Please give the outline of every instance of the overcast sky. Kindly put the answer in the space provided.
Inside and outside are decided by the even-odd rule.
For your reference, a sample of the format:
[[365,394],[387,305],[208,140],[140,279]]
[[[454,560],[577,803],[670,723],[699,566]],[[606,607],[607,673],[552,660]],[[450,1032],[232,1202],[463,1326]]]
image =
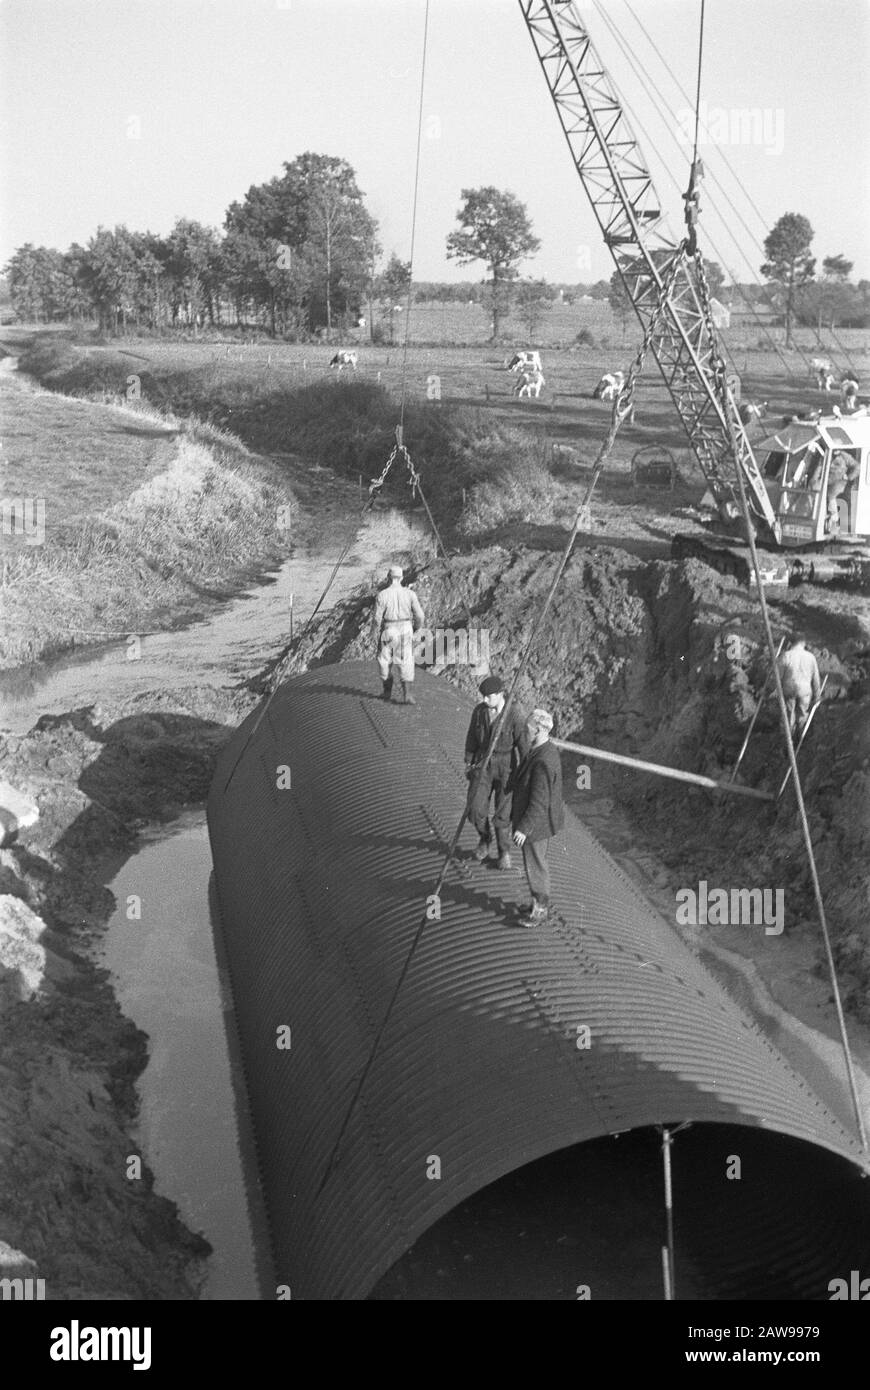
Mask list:
[[[227,205],[306,150],[345,157],[353,166],[386,250],[408,259],[425,0],[1,0],[3,177],[0,264],[24,241],[56,247],[87,241],[99,224],[166,233],[179,215],[221,227]],[[870,277],[870,0],[707,0],[703,95],[712,137],[703,150],[707,172],[700,236],[706,253],[746,280],[758,272],[763,238],[783,212],[802,212],[813,224],[817,257],[840,253],[855,262],[855,278]],[[526,204],[543,248],[522,272],[565,282],[609,277],[612,268],[573,165],[516,0],[431,0],[414,278],[478,278],[478,268],[461,269],[445,258],[445,237],[455,226],[462,188],[490,184],[512,191]],[[584,0],[580,12],[628,110],[673,227],[678,227],[689,159],[684,133],[688,105],[673,78],[694,94],[700,0]],[[670,115],[658,116],[638,74],[656,83]],[[673,72],[671,77],[632,14],[633,10]],[[712,180],[716,174],[734,204],[733,212]]]

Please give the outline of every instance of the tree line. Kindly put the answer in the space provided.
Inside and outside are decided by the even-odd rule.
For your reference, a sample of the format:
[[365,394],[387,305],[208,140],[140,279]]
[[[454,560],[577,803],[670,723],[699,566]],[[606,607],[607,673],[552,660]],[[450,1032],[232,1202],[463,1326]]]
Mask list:
[[[18,319],[45,322],[96,320],[102,333],[229,325],[262,327],[274,336],[297,339],[341,333],[366,321],[370,338],[394,340],[396,323],[411,293],[411,266],[393,252],[384,265],[377,224],[366,208],[353,168],[342,158],[308,152],[283,165],[283,174],[252,188],[227,210],[222,231],[182,217],[165,237],[120,226],[98,229],[85,246],[74,244],[65,252],[27,244],[16,250],[5,268],[11,305]],[[483,264],[488,275],[478,283],[415,285],[415,300],[472,301],[489,313],[494,340],[508,311],[516,309],[531,337],[552,302],[573,303],[579,298],[607,299],[625,327],[634,312],[618,274],[590,285],[556,285],[520,274],[519,266],[541,248],[524,204],[512,193],[489,186],[462,190],[456,229],[446,237],[446,256],[461,265]],[[795,321],[822,327],[870,325],[870,282],[850,283],[852,264],[840,255],[825,258],[819,278],[810,249],[813,233],[807,218],[786,213],[765,240],[764,287],[744,286],[751,301],[772,304],[784,317],[788,341]],[[712,295],[723,292],[724,272],[713,262],[704,262]]]
[[119,226],[98,229],[85,246],[74,244],[65,252],[29,244],[16,249],[5,269],[11,303],[18,318],[39,321],[95,319],[104,333],[205,325],[262,326],[276,336],[300,336],[343,331],[358,319],[365,305],[396,301],[410,284],[410,266],[393,254],[382,268],[376,223],[365,206],[353,169],[344,159],[308,152],[283,165],[283,174],[251,189],[227,210],[222,231],[187,218],[178,219],[167,237]]

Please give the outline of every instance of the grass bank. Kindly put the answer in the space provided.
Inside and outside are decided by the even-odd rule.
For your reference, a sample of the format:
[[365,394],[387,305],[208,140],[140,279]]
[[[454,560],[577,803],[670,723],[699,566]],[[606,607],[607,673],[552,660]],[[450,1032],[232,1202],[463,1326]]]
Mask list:
[[95,403],[33,390],[12,377],[2,383],[5,453],[2,553],[0,560],[0,666],[8,668],[55,654],[71,647],[167,626],[202,609],[209,597],[224,593],[228,585],[278,559],[287,550],[280,524],[280,506],[289,500],[282,472],[213,425],[158,412],[141,402]]
[[[142,365],[137,355],[118,349],[77,349],[66,339],[45,337],[21,357],[20,366],[51,390],[117,400],[128,389],[135,369],[135,386],[152,405],[206,420],[236,436],[257,452],[278,455],[293,452],[349,478],[368,480],[380,474],[393,448],[399,409],[393,377],[390,390],[371,375],[338,379],[320,376],[307,382],[289,373],[279,376],[265,365],[246,370],[217,358],[195,368],[170,359],[159,369]],[[431,402],[412,395],[405,406],[404,435],[438,524],[464,538],[476,538],[505,523],[554,520],[557,510],[564,510],[563,491],[549,469],[550,446],[541,432],[477,405],[455,401]],[[384,495],[398,501],[408,499],[408,468],[400,458],[385,486]]]

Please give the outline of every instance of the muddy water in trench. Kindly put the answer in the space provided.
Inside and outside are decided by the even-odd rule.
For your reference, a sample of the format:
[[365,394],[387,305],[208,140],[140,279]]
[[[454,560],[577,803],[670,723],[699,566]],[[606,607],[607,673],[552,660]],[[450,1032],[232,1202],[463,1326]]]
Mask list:
[[248,1123],[243,1078],[236,1054],[231,992],[216,946],[215,925],[210,918],[208,889],[211,861],[204,811],[199,810],[149,838],[109,882],[119,905],[95,954],[97,963],[109,969],[120,1008],[149,1036],[149,1062],[136,1086],[141,1103],[134,1142],[155,1175],[156,1191],[176,1202],[184,1223],[207,1238],[213,1247],[203,1290],[204,1299],[258,1299],[269,1275],[262,1254],[266,1246]]
[[[137,1140],[160,1193],[176,1202],[187,1225],[203,1234],[213,1246],[203,1297],[214,1299],[254,1299],[263,1295],[265,1249],[240,1068],[233,1052],[234,1033],[228,984],[219,967],[219,950],[210,916],[208,886],[212,864],[203,810],[145,836],[135,854],[107,871],[118,904],[97,957],[111,971],[121,1010],[149,1035],[149,1063],[138,1084],[141,1105]],[[156,692],[162,695],[194,686],[229,688],[258,670],[288,640],[291,597],[298,631],[320,598],[346,534],[343,527],[314,550],[301,546],[271,578],[218,607],[204,620],[142,639],[140,660],[126,660],[126,640],[18,671],[0,672],[0,727],[24,735],[42,716]],[[391,509],[368,514],[330,591],[327,608],[361,584],[374,586],[387,560],[424,545],[425,524],[415,515]],[[127,904],[132,894],[141,899],[141,918],[127,919]]]
[[[192,685],[221,688],[234,685],[258,670],[289,639],[291,599],[297,633],[312,612],[329,577],[344,537],[339,530],[331,541],[335,555],[320,542],[316,555],[302,547],[284,562],[269,582],[256,584],[201,620],[174,631],[159,632],[141,637],[139,658],[130,660],[127,632],[114,642],[56,660],[0,673],[0,727],[16,734],[26,733],[43,714],[57,715],[107,699],[130,698],[154,689],[169,693]],[[368,514],[329,593],[326,608],[361,584],[375,587],[385,560],[428,543],[425,519],[394,508]]]

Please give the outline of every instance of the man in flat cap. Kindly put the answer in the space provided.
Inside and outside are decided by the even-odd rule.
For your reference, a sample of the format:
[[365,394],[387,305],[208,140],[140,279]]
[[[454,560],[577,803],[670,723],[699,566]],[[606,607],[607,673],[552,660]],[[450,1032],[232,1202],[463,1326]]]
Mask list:
[[504,719],[488,767],[483,767],[496,723],[505,706],[505,689],[503,681],[492,674],[480,683],[479,690],[484,699],[473,710],[465,742],[465,766],[469,781],[468,816],[479,837],[475,857],[483,862],[489,857],[492,835],[489,819],[490,800],[494,801],[493,818],[499,869],[511,868],[510,851],[511,842],[509,777],[526,754],[528,743],[524,715],[513,705]]
[[416,704],[410,689],[415,673],[413,633],[425,624],[424,614],[418,598],[411,588],[402,586],[403,570],[399,565],[391,565],[389,571],[389,586],[379,591],[375,604],[372,621],[372,636],[378,647],[377,662],[383,685],[382,698],[388,701],[392,698],[393,680],[392,668],[394,664],[399,667],[404,704]]
[[548,739],[554,723],[552,717],[545,709],[535,709],[529,717],[525,727],[529,738],[529,750],[512,779],[513,798],[511,816],[514,842],[522,848],[524,867],[532,898],[531,904],[522,917],[523,926],[536,926],[546,921],[549,914],[550,878],[547,857],[549,841],[564,825],[561,766],[559,754]]

